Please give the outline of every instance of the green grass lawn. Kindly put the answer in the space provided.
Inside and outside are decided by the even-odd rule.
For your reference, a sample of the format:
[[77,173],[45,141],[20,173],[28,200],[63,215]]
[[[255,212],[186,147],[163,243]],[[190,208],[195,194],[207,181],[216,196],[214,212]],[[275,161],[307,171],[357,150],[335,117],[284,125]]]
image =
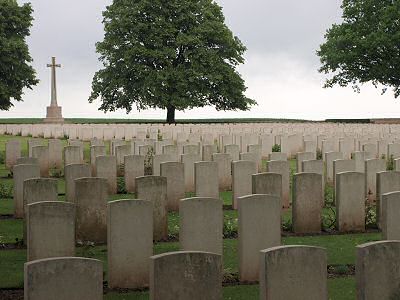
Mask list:
[[[316,236],[312,237],[286,237],[281,240],[284,245],[309,245],[323,247],[327,249],[328,255],[328,265],[340,265],[355,264],[355,246],[364,243],[381,239],[379,234],[348,234],[346,235]],[[0,288],[21,288],[23,280],[23,265],[26,260],[26,249],[19,249],[17,250],[4,250],[0,251],[0,270],[3,270],[0,274]],[[229,273],[238,274],[238,264],[237,239],[224,239],[224,251],[223,255],[224,269]],[[77,248],[77,256],[87,257],[101,260],[104,264],[104,269],[107,279],[107,250],[106,246],[85,246]],[[154,254],[158,254],[175,251],[179,250],[179,242],[163,242],[154,244]]]
[[[381,233],[363,233],[358,234],[308,236],[303,237],[295,236],[282,237],[282,245],[306,245],[323,247],[327,249],[328,259],[328,264],[333,266],[354,265],[355,261],[355,246],[364,243],[381,239]],[[3,250],[0,253],[0,288],[23,288],[23,265],[26,261],[26,249]],[[346,300],[355,299],[355,279],[351,277],[341,277],[328,280],[329,299]],[[9,176],[10,172],[4,168],[4,164],[0,164],[0,216],[12,215],[14,211],[14,205],[12,199],[12,180]],[[0,218],[0,243],[12,244],[22,239],[22,221],[10,218]],[[168,215],[168,225],[170,237],[176,242],[162,242],[154,244],[154,254],[157,254],[179,250],[179,245],[177,241],[179,233],[179,214],[171,211]],[[238,266],[237,239],[227,237],[224,241],[224,250],[223,259],[225,272],[236,276],[238,272]],[[258,299],[259,290],[258,285],[241,285],[239,286],[228,286],[223,289],[224,299]],[[105,278],[107,281],[107,249],[105,245],[87,246],[77,248],[77,256],[87,257],[99,259],[104,263]],[[224,233],[231,237],[235,236],[237,229],[237,211],[231,210],[224,210]],[[148,292],[108,292],[103,299],[149,299]],[[4,158],[5,144],[7,140],[16,138],[21,141],[22,152],[25,157],[28,151],[27,146],[28,137],[22,137],[0,136],[0,157]],[[289,209],[282,213],[282,220],[285,229],[290,229],[291,219],[291,210]],[[223,201],[224,205],[228,206],[232,204],[232,195],[230,191],[220,192],[220,197]],[[65,181],[60,178],[58,184],[59,201],[65,201]],[[109,201],[121,199],[135,199],[135,194],[119,194],[109,196]],[[84,160],[89,161],[90,150],[88,141],[84,145]],[[324,208],[323,213],[324,218],[330,218],[335,211]],[[296,168],[296,160],[290,160],[291,178]],[[332,188],[327,187],[325,197],[329,200],[332,196]],[[193,197],[194,193],[188,193],[185,197]],[[63,139],[63,144],[66,145],[67,141]],[[108,142],[105,148],[109,151]],[[266,160],[262,164],[266,167]],[[43,144],[47,142],[43,139]]]
[[[355,282],[353,278],[337,278],[333,279],[329,279],[328,282],[329,300],[351,300],[355,299]],[[259,298],[259,289],[258,285],[241,285],[239,286],[231,286],[223,288],[223,300],[254,300]],[[105,295],[103,299],[110,300],[148,300],[149,296],[148,292],[138,292],[122,293],[110,292]]]
[[[350,277],[345,277],[343,278],[328,279],[329,300],[355,300],[355,280]],[[239,286],[229,286],[223,288],[223,300],[254,300],[259,299],[259,285],[241,285]],[[105,300],[149,300],[149,292],[135,292],[125,293],[109,292],[104,297]]]

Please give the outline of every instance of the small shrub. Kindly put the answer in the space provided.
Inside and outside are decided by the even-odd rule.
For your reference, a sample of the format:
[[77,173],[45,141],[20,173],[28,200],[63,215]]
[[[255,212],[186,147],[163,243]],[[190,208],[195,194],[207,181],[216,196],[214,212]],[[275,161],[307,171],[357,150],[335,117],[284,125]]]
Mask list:
[[13,196],[13,189],[12,185],[8,185],[0,182],[0,198],[5,199],[14,197]]
[[179,238],[179,226],[177,225],[173,225],[175,226],[170,226],[168,232],[168,239],[171,240],[178,240]]
[[339,275],[345,275],[350,273],[351,271],[351,269],[346,265],[336,265],[338,266],[334,266],[334,272]]
[[117,180],[117,193],[120,194],[126,194],[127,192],[125,184],[125,181],[123,177],[118,177]]
[[322,150],[318,149],[317,148],[316,157],[317,160],[322,160],[323,159]]
[[51,169],[50,172],[50,177],[57,178],[61,178],[63,177],[63,173],[61,169]]
[[394,170],[395,169],[394,162],[394,157],[392,154],[387,161],[387,170],[390,171]]
[[292,221],[290,218],[282,223],[282,227],[284,231],[291,231],[293,230],[293,226]]
[[324,197],[325,207],[329,207],[334,206],[334,202],[333,187],[329,185],[326,185],[324,191]]
[[327,213],[323,213],[321,222],[322,228],[323,230],[328,231],[334,230],[336,227],[336,223],[337,219],[335,206],[334,203],[333,187],[328,185],[325,187],[324,194],[324,202],[325,200],[324,206],[327,210]]
[[94,243],[89,241],[85,242],[81,241],[77,241],[78,246],[82,246],[82,255],[80,256],[87,258],[92,258],[95,256],[94,249],[95,245]]
[[145,175],[152,175],[152,166],[153,162],[154,152],[153,148],[150,148],[147,153],[145,157],[145,163],[144,168]]
[[365,224],[367,228],[375,228],[377,227],[377,223],[376,204],[369,203],[368,199],[366,199],[365,204]]
[[223,270],[223,281],[226,285],[226,283],[234,284],[239,282],[239,280],[238,273],[232,272],[234,271],[230,268],[227,268]]
[[237,218],[233,218],[229,216],[224,216],[224,220],[223,233],[224,238],[236,238],[238,234],[238,220]]
[[275,144],[272,148],[272,152],[281,152],[281,146],[279,144]]
[[336,227],[336,209],[332,206],[328,207],[327,206],[328,212],[323,214],[322,215],[321,226],[324,231],[330,231],[335,229]]

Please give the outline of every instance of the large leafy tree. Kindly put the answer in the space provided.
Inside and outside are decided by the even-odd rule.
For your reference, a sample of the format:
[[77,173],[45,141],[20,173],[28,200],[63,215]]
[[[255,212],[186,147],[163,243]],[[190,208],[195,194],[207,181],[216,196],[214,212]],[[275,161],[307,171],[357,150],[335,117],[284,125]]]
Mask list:
[[38,83],[34,70],[30,64],[32,61],[25,38],[31,34],[29,30],[33,22],[31,5],[28,3],[19,6],[16,0],[0,0],[0,110],[9,110],[13,105],[12,100],[18,101],[22,101],[23,88],[31,88]]
[[175,121],[175,111],[188,109],[196,107],[213,106],[218,110],[247,110],[256,102],[243,95],[246,89],[243,79],[236,70],[237,66],[245,61],[242,56],[246,49],[239,39],[235,37],[226,25],[221,7],[211,0],[114,0],[103,14],[103,22],[105,30],[104,40],[96,45],[97,50],[104,67],[96,73],[93,79],[90,102],[100,98],[102,103],[99,109],[105,111],[113,111],[124,108],[129,114],[134,104],[138,110],[153,108],[167,109],[167,120],[170,124]]
[[326,81],[325,87],[331,87],[335,85],[344,86],[352,86],[356,91],[360,91],[360,85],[369,82],[373,83],[376,87],[383,86],[382,90],[383,94],[389,87],[393,89],[396,99],[400,94],[400,0],[343,0],[342,6],[343,12],[343,23],[339,25],[335,24],[326,32],[326,42],[320,46],[318,53],[320,57],[322,65],[320,72],[327,73],[333,73],[333,77]]

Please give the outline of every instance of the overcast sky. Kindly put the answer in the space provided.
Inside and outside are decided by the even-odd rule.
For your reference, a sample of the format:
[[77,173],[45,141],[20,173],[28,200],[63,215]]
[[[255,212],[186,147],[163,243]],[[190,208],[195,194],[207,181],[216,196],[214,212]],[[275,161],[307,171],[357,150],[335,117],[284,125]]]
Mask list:
[[[177,118],[228,118],[237,117],[294,118],[319,120],[329,118],[397,117],[400,109],[400,100],[395,100],[392,93],[381,96],[380,91],[369,85],[363,87],[359,95],[350,88],[323,89],[324,75],[318,73],[319,59],[315,52],[323,41],[324,32],[333,24],[341,21],[340,0],[308,0],[304,1],[282,0],[218,0],[224,11],[228,26],[244,43],[248,49],[245,55],[246,61],[239,69],[248,86],[247,95],[258,102],[258,106],[247,112],[218,112],[211,108],[198,109],[177,113]],[[84,117],[95,118],[165,118],[166,112],[161,110],[133,111],[128,115],[123,111],[105,114],[98,110],[99,102],[89,104],[87,100],[91,90],[91,83],[94,73],[101,67],[95,49],[95,43],[103,39],[102,12],[112,0],[32,0],[35,18],[28,42],[40,83],[31,91],[26,91],[24,98],[26,102],[18,103],[9,112],[0,112],[0,117],[45,117],[46,106],[50,104],[50,70],[46,66],[54,55],[63,68],[57,70],[58,100],[63,109],[63,117],[76,118]]]

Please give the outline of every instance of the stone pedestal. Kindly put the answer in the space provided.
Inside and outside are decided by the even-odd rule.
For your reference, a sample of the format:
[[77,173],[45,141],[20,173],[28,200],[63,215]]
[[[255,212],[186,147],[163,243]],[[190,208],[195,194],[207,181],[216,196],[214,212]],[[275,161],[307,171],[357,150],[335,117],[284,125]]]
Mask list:
[[46,118],[42,121],[45,123],[64,123],[64,119],[62,116],[62,107],[56,106],[50,106],[48,107],[47,108],[47,113]]

